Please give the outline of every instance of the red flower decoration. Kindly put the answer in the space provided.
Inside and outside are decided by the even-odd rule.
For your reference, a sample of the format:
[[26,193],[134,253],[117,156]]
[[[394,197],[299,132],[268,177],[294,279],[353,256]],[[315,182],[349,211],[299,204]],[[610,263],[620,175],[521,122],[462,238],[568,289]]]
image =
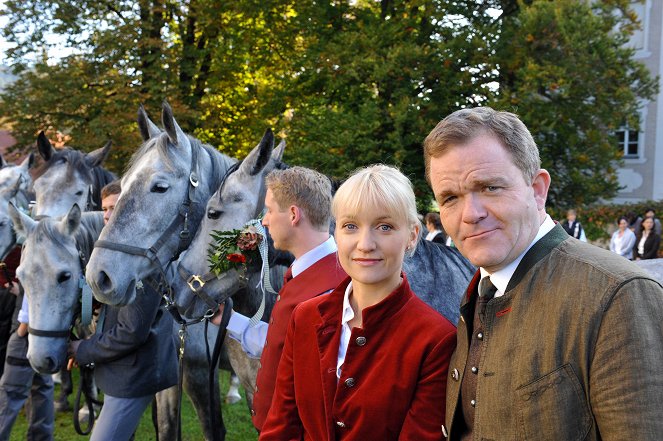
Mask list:
[[227,254],[227,259],[231,262],[238,263],[242,263],[242,264],[246,262],[246,258],[243,254],[237,253]]

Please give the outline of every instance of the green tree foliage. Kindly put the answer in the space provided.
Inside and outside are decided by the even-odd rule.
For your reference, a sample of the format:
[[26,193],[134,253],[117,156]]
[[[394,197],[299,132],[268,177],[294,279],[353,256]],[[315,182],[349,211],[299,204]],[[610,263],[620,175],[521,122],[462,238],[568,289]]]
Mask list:
[[[168,98],[182,127],[232,156],[243,157],[269,125],[287,140],[286,161],[313,167],[340,179],[357,167],[378,161],[397,165],[412,179],[422,208],[427,207],[431,196],[423,176],[422,140],[438,121],[457,108],[488,104],[520,114],[541,146],[544,165],[553,175],[552,204],[568,207],[612,196],[616,189],[615,167],[619,158],[611,133],[627,120],[634,127],[638,100],[649,99],[655,91],[655,82],[624,45],[636,25],[625,0],[584,1],[512,0],[340,0],[323,2],[310,0],[238,0],[230,3],[216,0],[142,0],[138,1],[6,0],[4,12],[11,22],[4,30],[5,37],[17,45],[8,55],[21,79],[1,95],[0,116],[10,123],[21,144],[31,143],[39,129],[59,130],[71,136],[73,144],[85,149],[97,148],[109,135],[119,146],[112,157],[117,172],[139,143],[134,113],[141,102],[157,120],[161,100]],[[74,52],[58,60],[45,58],[46,35],[58,35]]]
[[572,208],[614,196],[618,189],[616,170],[622,154],[616,147],[615,130],[626,123],[631,127],[638,127],[639,100],[651,99],[657,91],[657,82],[642,64],[633,60],[633,51],[626,44],[637,23],[628,8],[629,1],[588,2],[572,0],[512,2],[509,14],[502,15],[500,31],[502,37],[495,44],[495,69],[499,71],[499,91],[493,102],[495,107],[518,113],[533,134],[541,152],[543,167],[551,171],[552,183],[548,204],[562,208]]

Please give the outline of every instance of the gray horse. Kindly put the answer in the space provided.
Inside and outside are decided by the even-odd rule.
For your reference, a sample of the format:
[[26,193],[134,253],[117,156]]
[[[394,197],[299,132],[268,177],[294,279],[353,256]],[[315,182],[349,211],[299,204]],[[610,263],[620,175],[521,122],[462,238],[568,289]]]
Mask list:
[[[162,115],[164,132],[152,122],[143,109],[139,110],[139,127],[145,143],[134,156],[122,181],[122,191],[110,220],[99,239],[134,246],[147,246],[161,237],[164,242],[158,253],[158,261],[166,263],[182,248],[188,246],[189,241],[180,233],[185,230],[193,237],[203,215],[205,203],[218,186],[225,173],[236,161],[184,133],[177,124],[168,105],[164,104]],[[86,272],[98,299],[108,302],[108,294],[122,293],[160,268],[148,259],[108,248],[95,248]],[[210,391],[206,383],[207,368],[205,345],[206,340],[214,341],[211,329],[206,336],[203,324],[188,326],[188,336],[185,353],[183,386],[193,403],[207,439],[212,439],[212,431],[221,431],[220,427],[211,427],[208,406],[211,394],[219,395],[218,384]],[[158,424],[161,439],[174,439],[177,399],[176,390],[168,390],[157,395],[159,413]],[[177,231],[164,235],[172,219],[179,221]],[[236,384],[228,393],[226,401],[238,396]],[[127,303],[129,299],[120,299],[117,303]],[[101,283],[94,282],[101,273]],[[174,322],[174,333],[180,329]],[[186,199],[186,207],[181,204]],[[118,267],[117,261],[124,263]]]
[[16,206],[27,211],[30,199],[29,190],[32,186],[32,179],[28,170],[34,166],[34,156],[32,153],[19,165],[7,164],[1,155],[0,158],[0,259],[4,259],[7,254],[13,249],[16,244],[16,237],[11,219],[8,213],[8,204],[10,201]]
[[37,147],[39,153],[45,162],[36,172],[37,176],[34,183],[34,188],[36,197],[35,216],[62,217],[75,203],[85,211],[100,210],[101,201],[100,194],[101,188],[116,179],[115,175],[100,166],[108,155],[111,147],[111,141],[107,142],[103,147],[87,154],[71,148],[54,149],[43,131],[37,137]]
[[[264,179],[266,174],[279,164],[285,148],[285,141],[274,150],[274,139],[271,131],[267,131],[258,146],[253,149],[237,169],[227,176],[222,186],[208,201],[205,216],[189,248],[182,252],[177,263],[177,270],[171,274],[171,283],[176,302],[185,316],[195,317],[204,314],[209,306],[197,296],[189,282],[192,276],[197,276],[199,280],[206,280],[203,286],[192,286],[201,289],[213,296],[217,302],[221,300],[218,295],[239,291],[240,281],[237,271],[230,271],[218,277],[206,277],[208,270],[206,253],[210,245],[210,233],[214,230],[223,231],[241,229],[248,220],[257,218],[261,214],[265,190]],[[246,355],[237,341],[227,337],[224,343],[227,348],[231,365],[239,377],[247,393],[247,401],[251,407],[259,361]],[[250,316],[257,312],[261,299],[258,294],[247,295],[247,293],[261,293],[256,288],[261,278],[261,261],[255,269],[247,271],[248,279],[247,286],[235,298],[234,309],[245,315]],[[276,290],[280,287],[285,268],[271,265],[270,274]],[[266,313],[268,318],[274,298],[270,298]],[[269,292],[265,295],[276,295]]]

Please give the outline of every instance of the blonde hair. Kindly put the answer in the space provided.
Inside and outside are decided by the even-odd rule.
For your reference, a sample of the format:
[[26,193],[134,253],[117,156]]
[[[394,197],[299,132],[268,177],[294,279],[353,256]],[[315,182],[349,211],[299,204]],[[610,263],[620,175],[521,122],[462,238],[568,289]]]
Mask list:
[[[420,223],[417,215],[415,195],[410,180],[395,167],[377,164],[356,170],[339,188],[332,201],[332,213],[337,219],[341,211],[349,211],[351,215],[355,215],[367,207],[378,207],[389,213],[391,217],[405,221],[408,227],[414,231],[415,227]],[[416,246],[416,241],[411,250],[412,252]]]
[[502,111],[497,111],[489,107],[479,107],[459,110],[449,115],[437,124],[424,141],[424,153],[426,178],[430,184],[430,158],[442,156],[450,146],[465,144],[477,136],[485,134],[494,136],[510,154],[514,164],[522,172],[526,182],[531,183],[541,166],[538,148],[531,134],[523,122],[513,113]]
[[298,166],[282,170],[276,169],[269,173],[266,178],[266,186],[271,192],[280,209],[283,210],[292,205],[299,207],[312,226],[320,231],[329,230],[331,219],[331,182],[327,177],[314,170]]

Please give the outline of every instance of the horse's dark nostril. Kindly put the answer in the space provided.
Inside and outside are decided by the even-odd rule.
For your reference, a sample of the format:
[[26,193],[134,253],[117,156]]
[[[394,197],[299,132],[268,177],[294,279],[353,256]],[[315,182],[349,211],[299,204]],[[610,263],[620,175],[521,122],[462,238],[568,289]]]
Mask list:
[[46,357],[45,362],[45,366],[46,372],[50,373],[54,373],[58,371],[59,370],[59,366],[57,362],[54,358],[49,356],[50,357]]
[[97,279],[97,283],[98,287],[101,291],[106,292],[112,291],[113,286],[112,282],[110,278],[105,271],[100,271],[98,274]]

